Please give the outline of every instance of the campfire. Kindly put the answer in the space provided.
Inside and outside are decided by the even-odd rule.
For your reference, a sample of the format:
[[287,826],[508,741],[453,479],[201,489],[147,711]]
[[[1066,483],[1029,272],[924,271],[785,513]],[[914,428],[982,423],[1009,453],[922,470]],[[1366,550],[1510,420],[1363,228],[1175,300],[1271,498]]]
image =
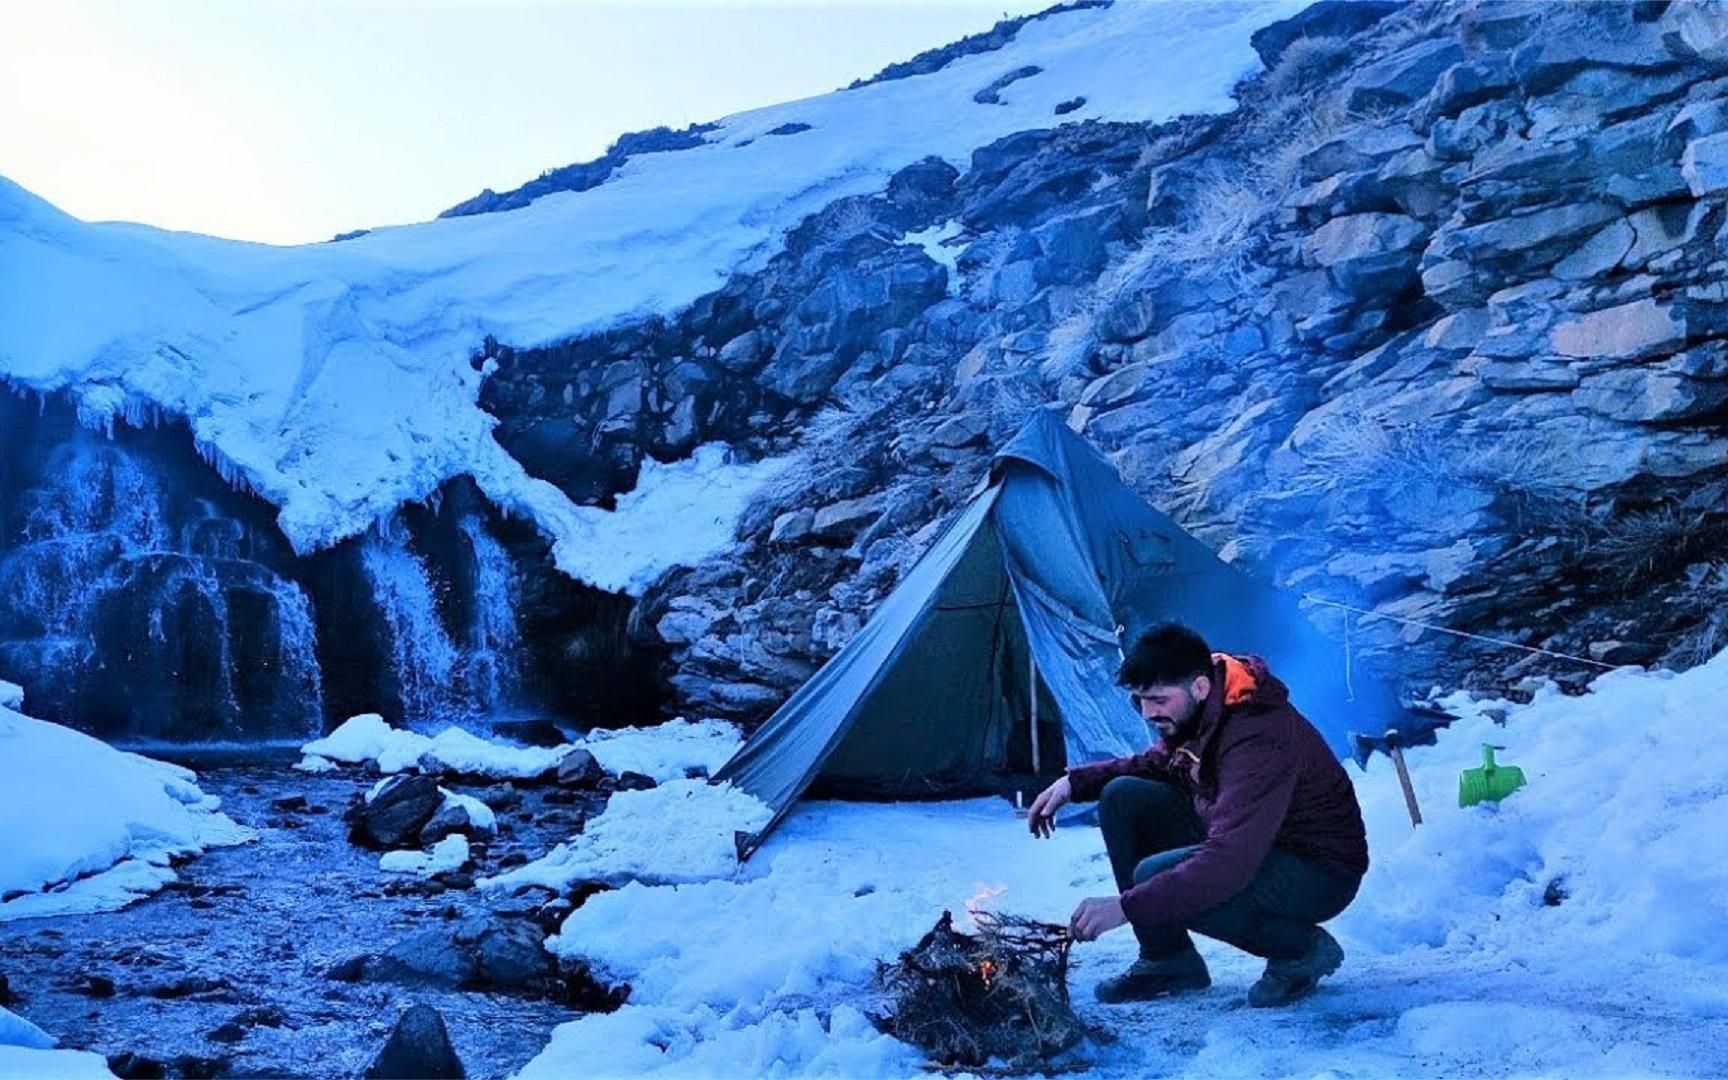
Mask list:
[[1067,927],[979,909],[983,901],[1002,889],[968,901],[967,909],[975,934],[956,930],[952,913],[945,910],[931,931],[895,962],[878,964],[878,981],[890,1001],[890,1013],[877,1021],[885,1031],[924,1050],[938,1067],[1031,1069],[1074,1046],[1087,1034],[1084,1026],[1072,1010],[1067,983],[1071,936]]

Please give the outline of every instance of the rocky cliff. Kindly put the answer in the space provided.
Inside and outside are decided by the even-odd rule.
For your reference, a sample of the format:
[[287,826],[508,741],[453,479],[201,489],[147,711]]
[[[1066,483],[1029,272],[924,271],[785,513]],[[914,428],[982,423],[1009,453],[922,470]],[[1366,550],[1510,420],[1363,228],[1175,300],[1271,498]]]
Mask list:
[[1424,630],[1424,623],[1604,662],[1695,662],[1722,644],[1728,466],[1728,264],[1718,239],[1728,188],[1728,9],[1714,3],[1477,3],[1319,4],[1255,37],[1266,70],[1239,85],[1237,111],[1158,125],[1087,122],[1019,133],[977,151],[964,171],[932,159],[902,171],[878,194],[840,200],[807,220],[761,272],[740,274],[681,314],[534,351],[487,346],[498,365],[482,403],[502,419],[500,441],[531,470],[590,500],[621,490],[645,454],[669,458],[716,437],[761,455],[812,442],[825,466],[776,487],[743,525],[743,552],[665,577],[636,611],[638,641],[668,647],[674,710],[759,717],[849,638],[986,469],[991,448],[1035,408],[1055,407],[1108,452],[1139,491],[1230,558],[1308,595],[1404,621],[1314,606],[1314,618],[1406,681],[1512,685],[1536,673],[1574,684],[1594,673],[1588,665]]

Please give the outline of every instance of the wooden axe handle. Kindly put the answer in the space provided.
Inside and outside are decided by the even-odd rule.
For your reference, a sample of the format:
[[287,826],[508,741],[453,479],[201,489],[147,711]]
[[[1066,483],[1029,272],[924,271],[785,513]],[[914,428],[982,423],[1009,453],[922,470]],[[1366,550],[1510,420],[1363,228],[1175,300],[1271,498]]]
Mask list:
[[1386,746],[1395,766],[1413,827],[1422,824],[1422,818],[1398,738],[1398,732],[1394,729],[1390,729],[1385,732]]

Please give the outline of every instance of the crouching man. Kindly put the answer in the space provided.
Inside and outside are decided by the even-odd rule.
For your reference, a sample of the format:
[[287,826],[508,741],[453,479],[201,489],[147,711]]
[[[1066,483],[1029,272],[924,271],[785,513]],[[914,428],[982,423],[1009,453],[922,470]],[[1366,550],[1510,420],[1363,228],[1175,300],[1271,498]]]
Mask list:
[[1150,751],[1073,769],[1034,800],[1029,817],[1034,836],[1050,836],[1056,810],[1071,801],[1099,801],[1099,821],[1120,895],[1084,899],[1072,916],[1071,929],[1083,941],[1131,923],[1141,956],[1127,971],[1098,985],[1098,999],[1111,1003],[1144,1000],[1207,988],[1211,977],[1189,934],[1194,930],[1268,960],[1264,974],[1248,993],[1251,1006],[1279,1006],[1303,997],[1343,962],[1341,946],[1318,924],[1336,916],[1353,900],[1368,863],[1364,825],[1351,782],[1320,734],[1289,702],[1287,690],[1259,658],[1215,654],[1195,632],[1172,623],[1145,632],[1128,653],[1117,677],[1158,737]]

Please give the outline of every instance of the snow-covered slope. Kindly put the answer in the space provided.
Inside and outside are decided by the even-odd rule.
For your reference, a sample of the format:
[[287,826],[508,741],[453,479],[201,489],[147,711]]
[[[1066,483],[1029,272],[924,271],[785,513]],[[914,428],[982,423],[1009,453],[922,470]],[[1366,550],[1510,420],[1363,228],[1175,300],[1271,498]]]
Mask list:
[[[1728,1076],[1728,890],[1728,743],[1696,733],[1728,693],[1727,654],[1682,675],[1620,671],[1604,676],[1580,699],[1545,692],[1530,706],[1449,701],[1468,716],[1408,758],[1426,822],[1412,830],[1398,783],[1385,760],[1354,776],[1367,821],[1373,866],[1356,901],[1331,927],[1348,953],[1344,968],[1301,1006],[1269,1013],[1243,1006],[1260,961],[1202,938],[1215,986],[1193,998],[1112,1009],[1092,1002],[1092,985],[1132,960],[1136,943],[1125,928],[1075,950],[1074,995],[1084,1017],[1120,1039],[1082,1050],[1093,1076]],[[556,953],[587,958],[635,988],[623,1009],[566,1023],[522,1077],[564,1077],[595,1061],[628,1075],[920,1076],[920,1055],[871,1026],[873,964],[913,944],[943,910],[995,891],[992,908],[1062,922],[1081,898],[1115,892],[1097,828],[1067,827],[1037,842],[1001,800],[941,804],[807,803],[748,865],[685,875],[675,884],[632,883],[589,899],[548,943]],[[1483,740],[1507,745],[1501,760],[1524,768],[1530,783],[1498,806],[1457,807],[1458,770],[1478,764]],[[655,834],[642,832],[634,856],[616,843],[627,831],[594,828],[541,870],[565,864],[611,879],[654,857]],[[731,823],[732,803],[685,804],[681,833],[697,836]]]
[[[208,847],[247,841],[254,834],[217,811],[217,802],[198,789],[193,774],[183,768],[117,750],[74,730],[26,716],[0,703],[0,876],[0,920],[116,909],[176,878],[169,864],[172,857],[197,853]],[[16,700],[10,684],[0,683],[0,702]]]
[[[961,58],[940,71],[726,118],[700,148],[635,157],[598,189],[545,197],[525,209],[380,230],[346,243],[277,248],[119,224],[84,224],[0,179],[0,381],[40,391],[72,389],[91,423],[161,410],[186,417],[202,450],[230,477],[250,485],[279,507],[284,534],[302,551],[352,535],[407,500],[425,497],[447,478],[468,472],[499,506],[531,517],[553,541],[558,566],[581,578],[593,574],[586,558],[602,540],[597,513],[572,506],[557,488],[532,478],[491,437],[492,420],[474,404],[483,376],[468,361],[487,334],[519,348],[547,343],[635,316],[675,310],[773,254],[785,229],[835,198],[879,190],[897,169],[933,153],[964,167],[971,150],[1015,131],[1053,126],[1057,103],[1086,100],[1061,120],[1161,118],[1230,108],[1229,86],[1255,63],[1249,33],[1303,7],[1304,0],[1247,3],[1170,1],[1073,12],[1034,22],[1001,51]],[[996,105],[972,97],[1004,74],[1032,64],[1044,70],[1007,86]],[[761,476],[723,471],[716,476],[737,491]],[[810,125],[794,135],[766,134],[789,123]]]

